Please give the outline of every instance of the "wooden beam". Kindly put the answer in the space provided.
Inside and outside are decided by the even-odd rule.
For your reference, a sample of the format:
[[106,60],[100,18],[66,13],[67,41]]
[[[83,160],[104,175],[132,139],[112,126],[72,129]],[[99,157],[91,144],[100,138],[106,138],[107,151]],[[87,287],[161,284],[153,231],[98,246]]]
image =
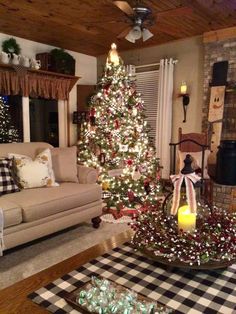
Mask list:
[[206,43],[218,41],[227,39],[236,38],[236,26],[234,27],[233,27],[222,29],[217,30],[208,32],[205,32],[203,35],[203,42]]

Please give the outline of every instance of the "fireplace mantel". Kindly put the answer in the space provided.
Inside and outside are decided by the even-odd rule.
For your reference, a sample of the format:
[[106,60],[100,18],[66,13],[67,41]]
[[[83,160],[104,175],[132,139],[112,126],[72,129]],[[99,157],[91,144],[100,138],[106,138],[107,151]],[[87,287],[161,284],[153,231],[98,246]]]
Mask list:
[[35,96],[45,98],[47,99],[68,100],[70,91],[73,87],[80,77],[74,76],[53,72],[38,70],[36,70],[19,65],[5,64],[0,63],[0,93],[6,95],[16,95],[18,94],[23,96],[28,97],[33,94]]

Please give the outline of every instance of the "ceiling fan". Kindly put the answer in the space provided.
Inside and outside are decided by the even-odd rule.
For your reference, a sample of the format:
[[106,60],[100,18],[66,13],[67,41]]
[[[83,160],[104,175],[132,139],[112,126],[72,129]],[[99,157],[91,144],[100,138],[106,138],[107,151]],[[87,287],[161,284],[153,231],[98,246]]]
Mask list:
[[[132,43],[141,38],[145,41],[154,36],[147,27],[153,25],[155,22],[156,17],[175,16],[177,15],[190,14],[192,13],[192,9],[189,7],[180,7],[168,10],[155,13],[155,16],[154,16],[151,8],[144,5],[138,4],[140,3],[138,0],[136,6],[132,7],[130,5],[127,1],[114,1],[113,4],[117,7],[122,11],[123,11],[128,18],[128,21],[131,25],[121,32],[116,38],[121,38],[125,37],[125,39]],[[168,33],[168,29],[166,32]]]

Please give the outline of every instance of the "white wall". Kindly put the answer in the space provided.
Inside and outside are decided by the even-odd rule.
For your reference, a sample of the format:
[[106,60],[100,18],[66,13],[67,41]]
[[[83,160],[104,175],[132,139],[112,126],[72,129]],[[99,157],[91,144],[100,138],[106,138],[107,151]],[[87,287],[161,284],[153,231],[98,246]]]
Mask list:
[[[92,85],[96,84],[97,80],[97,61],[96,57],[91,56],[75,52],[69,50],[65,50],[69,53],[75,58],[76,62],[76,68],[75,75],[81,77],[77,83],[78,84],[83,84]],[[30,58],[34,58],[37,53],[49,52],[55,47],[36,42],[6,34],[0,33],[0,44],[2,41],[11,37],[15,38],[17,42],[21,48],[21,54]],[[76,111],[77,107],[76,101],[77,103],[76,84],[70,94],[69,104],[70,122],[70,145],[76,143],[77,139],[77,134],[76,125],[72,125],[72,115],[73,111]]]

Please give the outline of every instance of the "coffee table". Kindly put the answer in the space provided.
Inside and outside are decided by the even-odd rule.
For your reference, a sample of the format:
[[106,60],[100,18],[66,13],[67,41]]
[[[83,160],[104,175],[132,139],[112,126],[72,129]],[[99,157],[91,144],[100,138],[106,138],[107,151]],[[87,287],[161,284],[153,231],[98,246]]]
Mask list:
[[[176,310],[176,313],[186,313],[190,314],[211,313],[211,314],[222,313],[233,314],[236,310],[235,300],[236,290],[235,286],[236,282],[236,265],[233,265],[224,270],[199,271],[195,270],[183,270],[179,268],[167,269],[154,260],[147,257],[134,249],[132,245],[127,242],[132,235],[132,231],[128,231],[85,251],[40,273],[22,281],[10,287],[0,291],[0,313],[18,313],[48,313],[45,307],[53,313],[73,313],[72,309],[64,299],[65,292],[70,292],[84,283],[90,280],[93,275],[104,277],[152,299],[168,307]],[[27,297],[32,299],[35,303],[31,302]],[[36,303],[41,305],[43,307],[38,307]]]
[[24,314],[28,314],[49,313],[49,312],[31,301],[31,300],[26,297],[32,292],[44,286],[62,276],[81,266],[91,260],[120,245],[121,244],[130,240],[132,235],[132,231],[128,230],[107,240],[84,251],[66,260],[51,267],[25,279],[15,284],[0,291],[0,313],[3,314]]

